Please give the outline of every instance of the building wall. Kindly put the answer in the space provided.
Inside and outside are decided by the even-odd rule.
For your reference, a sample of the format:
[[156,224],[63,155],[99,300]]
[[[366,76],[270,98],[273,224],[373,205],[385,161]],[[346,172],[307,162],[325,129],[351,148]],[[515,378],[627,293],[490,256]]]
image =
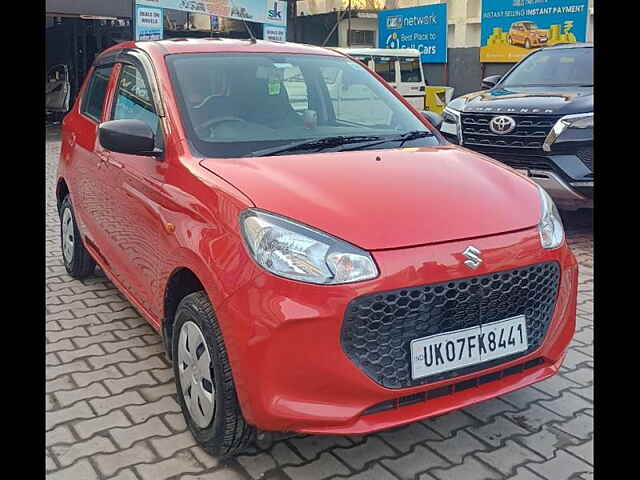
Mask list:
[[128,18],[132,18],[132,8],[133,4],[132,0],[46,0],[46,14],[75,15],[86,15],[116,17]]

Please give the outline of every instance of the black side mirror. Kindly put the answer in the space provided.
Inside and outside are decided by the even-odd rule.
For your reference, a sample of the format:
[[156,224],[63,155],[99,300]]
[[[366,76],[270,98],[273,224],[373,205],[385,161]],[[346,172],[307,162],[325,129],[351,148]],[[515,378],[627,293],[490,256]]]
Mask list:
[[487,77],[482,80],[482,89],[485,90],[492,88],[499,82],[502,77],[501,75],[493,75],[488,77]]
[[424,118],[425,118],[438,130],[443,120],[442,116],[436,113],[431,111],[424,110],[420,112]]
[[153,132],[149,126],[143,121],[135,119],[110,120],[99,125],[99,139],[101,146],[108,150],[120,153],[145,156],[160,156],[163,151],[155,148],[155,137]]

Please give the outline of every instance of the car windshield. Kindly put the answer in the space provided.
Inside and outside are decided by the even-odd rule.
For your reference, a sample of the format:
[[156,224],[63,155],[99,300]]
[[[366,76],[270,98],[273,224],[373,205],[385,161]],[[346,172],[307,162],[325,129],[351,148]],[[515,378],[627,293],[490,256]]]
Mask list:
[[[362,141],[364,149],[375,140],[391,139],[410,132],[404,146],[435,145],[441,143],[414,114],[358,62],[348,58],[317,55],[249,54],[224,53],[208,54],[173,54],[166,58],[186,132],[191,145],[203,156],[221,158],[251,156],[253,152],[276,150],[282,146],[301,144],[305,141],[324,140],[323,146],[337,147],[330,142],[350,140],[349,149],[357,148],[355,141]],[[376,148],[394,148],[399,145],[390,140],[388,144],[378,142]],[[427,135],[414,135],[424,131]]]
[[528,30],[534,30],[540,28],[534,23],[523,23],[524,28]]
[[501,87],[552,86],[593,86],[593,48],[571,48],[569,49],[543,49],[538,51],[526,58],[512,70],[500,84]]

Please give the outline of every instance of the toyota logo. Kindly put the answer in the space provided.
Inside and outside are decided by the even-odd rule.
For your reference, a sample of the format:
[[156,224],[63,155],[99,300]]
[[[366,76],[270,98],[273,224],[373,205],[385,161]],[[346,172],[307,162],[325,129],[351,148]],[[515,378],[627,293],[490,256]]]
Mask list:
[[507,134],[513,131],[516,127],[516,122],[512,117],[501,115],[492,118],[489,124],[489,128],[493,133],[501,135]]

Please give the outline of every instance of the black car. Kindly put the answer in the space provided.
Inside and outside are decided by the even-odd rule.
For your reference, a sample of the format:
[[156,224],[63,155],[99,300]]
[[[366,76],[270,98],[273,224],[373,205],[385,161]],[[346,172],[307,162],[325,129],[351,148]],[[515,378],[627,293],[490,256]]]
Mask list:
[[484,91],[467,94],[451,101],[444,110],[440,130],[448,140],[491,157],[520,171],[545,188],[562,209],[592,208],[593,174],[593,44],[582,43],[557,45],[540,49],[528,55],[503,76],[491,76],[483,80]]

